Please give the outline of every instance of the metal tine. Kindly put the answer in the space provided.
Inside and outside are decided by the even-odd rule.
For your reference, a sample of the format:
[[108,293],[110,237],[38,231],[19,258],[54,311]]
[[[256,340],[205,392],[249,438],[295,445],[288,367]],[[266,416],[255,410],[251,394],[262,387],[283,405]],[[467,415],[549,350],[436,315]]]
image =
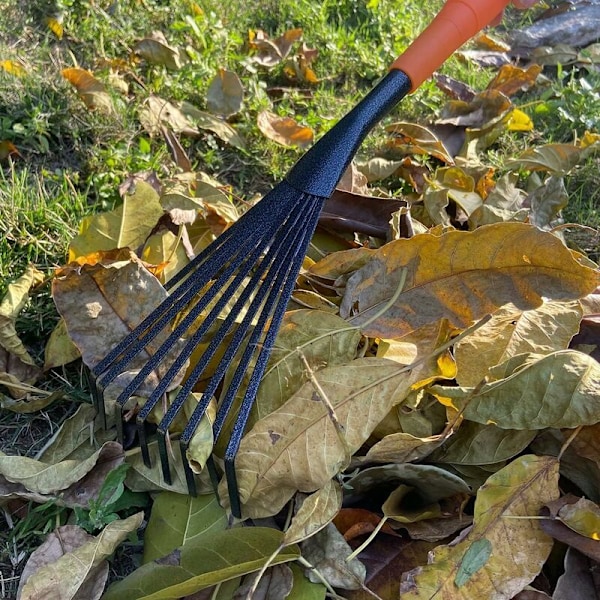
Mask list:
[[[119,395],[117,403],[123,405],[135,392],[145,380],[150,373],[164,360],[166,355],[190,328],[194,322],[211,301],[221,293],[222,295],[201,325],[199,334],[195,333],[192,337],[196,340],[195,345],[207,332],[231,297],[239,288],[242,281],[255,266],[269,240],[260,238],[260,244],[256,245],[251,253],[240,252],[236,260],[231,262],[218,278],[169,335]],[[194,348],[187,342],[188,353],[184,350],[178,354],[172,366],[162,378],[159,384],[150,397],[155,401],[150,408],[145,411],[146,415],[154,406],[163,392],[165,392],[192,352]],[[232,281],[232,275],[238,272]],[[148,400],[144,406],[152,403]]]
[[[123,369],[131,360],[120,360],[115,367],[115,361],[121,357],[131,346],[139,343],[140,338],[145,338],[146,344],[155,337],[166,324],[187,304],[194,294],[210,281],[223,267],[222,257],[237,254],[245,244],[251,244],[264,229],[265,216],[258,211],[251,209],[240,220],[236,222],[170,280],[170,285],[164,287],[169,289],[184,279],[188,274],[193,274],[176,288],[173,294],[155,309],[102,359],[93,369],[101,389],[107,386]],[[256,207],[264,203],[264,209],[273,212],[268,221],[275,224],[279,218],[282,208],[267,195]],[[112,379],[108,378],[105,372],[110,369]],[[132,357],[138,353],[134,352]]]
[[[281,293],[276,304],[272,319],[261,348],[256,362],[253,367],[251,376],[226,449],[224,459],[227,484],[231,510],[234,516],[241,519],[241,506],[239,496],[239,491],[235,469],[235,459],[257,392],[290,297],[296,281],[296,275],[300,270],[307,248],[317,224],[323,200],[319,197],[310,196],[313,202],[312,213],[303,228],[303,236],[299,243],[294,249],[291,264],[285,274]],[[251,349],[249,345],[246,350],[248,357],[244,355],[234,375],[235,380],[227,391],[222,403],[230,405],[237,390],[230,391],[235,382],[239,388],[237,379],[241,380],[252,356]]]
[[[184,347],[177,356],[138,414],[136,420],[141,444],[142,436],[145,440],[145,421],[194,350],[221,313],[232,296],[239,288],[244,278],[254,269],[255,273],[219,330],[225,335],[231,326],[235,317],[247,303],[263,275],[269,269],[264,260],[256,267],[257,261],[270,241],[268,238],[244,260],[237,275],[223,291],[218,301],[205,318],[202,324],[186,342]],[[213,294],[206,302],[199,302],[190,312],[138,374],[117,400],[118,403],[125,402],[151,371],[164,359],[163,346],[170,347],[169,340],[173,337],[178,340],[199,315],[206,305],[217,294]],[[193,373],[198,371],[198,375],[186,393],[179,392],[173,404],[175,413],[173,418],[180,409],[196,381],[216,350],[216,348],[210,353],[205,351],[200,361],[201,369],[196,368]],[[142,451],[145,464],[151,468],[148,450],[142,446]],[[210,289],[221,290],[222,284],[218,279]],[[222,275],[225,282],[229,280],[231,273]]]
[[[166,327],[170,324],[177,314],[189,304],[201,289],[209,283],[216,273],[226,268],[224,274],[228,277],[236,270],[238,261],[244,261],[247,246],[251,246],[254,242],[250,237],[243,243],[237,243],[237,253],[224,265],[220,262],[218,254],[212,257],[212,263],[206,271],[200,270],[196,278],[191,278],[184,291],[173,299],[165,299],[150,316],[156,312],[158,318],[153,321],[150,330],[145,331],[142,336],[136,336],[137,327],[121,343],[124,347],[123,350],[99,377],[101,384],[104,388],[118,377],[132,360]],[[176,336],[172,334],[168,339],[171,345],[175,344],[180,337],[182,329],[177,329],[180,333]],[[129,395],[138,388],[142,380],[136,378],[136,386],[129,385]],[[210,302],[211,297],[207,297],[205,304]],[[214,289],[213,296],[217,293],[218,289]],[[166,346],[167,342],[163,342],[162,346]],[[102,367],[98,364],[97,371]]]
[[[204,391],[203,400],[195,409],[189,420],[185,430],[193,435],[210,401],[227,370],[233,357],[241,345],[252,322],[260,311],[265,297],[270,290],[279,295],[278,286],[265,284],[260,282],[264,274],[270,269],[275,261],[279,261],[277,270],[286,267],[287,256],[294,248],[301,229],[297,224],[305,221],[307,211],[296,211],[290,223],[286,223],[285,232],[280,228],[275,237],[269,241],[271,245],[257,270],[228,314],[220,328],[218,337],[213,338],[198,363],[189,375],[158,427],[159,447],[164,449],[165,453],[161,455],[163,475],[166,481],[170,480],[170,472],[164,439],[172,422],[182,407],[190,392],[223,341],[224,336],[229,332],[241,310],[246,307],[251,296],[255,294],[246,314],[236,330],[216,370]],[[188,347],[181,353],[189,356],[204,333],[199,330],[188,341]],[[138,426],[147,415],[146,403],[138,416]],[[162,380],[169,380],[177,372],[173,365]],[[280,256],[280,247],[287,243],[286,256]],[[266,316],[256,326],[256,330],[262,330]],[[190,482],[191,474],[186,471],[186,477]]]

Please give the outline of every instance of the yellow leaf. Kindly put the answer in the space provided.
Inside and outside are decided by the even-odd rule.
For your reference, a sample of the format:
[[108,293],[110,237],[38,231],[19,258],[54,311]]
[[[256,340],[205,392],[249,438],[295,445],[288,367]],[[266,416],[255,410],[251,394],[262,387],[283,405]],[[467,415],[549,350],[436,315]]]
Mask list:
[[2,60],[0,63],[0,68],[9,73],[18,77],[22,77],[26,75],[26,70],[19,62],[11,60]]
[[48,17],[46,20],[46,24],[48,27],[55,35],[59,40],[62,40],[64,33],[64,29],[62,23],[57,19],[53,17]]
[[91,72],[80,68],[66,68],[61,71],[62,76],[75,87],[80,97],[89,109],[97,109],[109,114],[114,112],[114,108],[112,100],[105,87]]
[[261,131],[267,138],[284,146],[290,147],[295,146],[304,147],[312,143],[314,135],[311,128],[299,125],[294,119],[287,117],[280,117],[269,111],[265,110],[258,114],[257,122],[258,126]]
[[509,131],[533,131],[534,127],[533,121],[531,119],[527,114],[522,111],[518,109],[513,109],[511,113],[507,116],[507,127]]
[[595,503],[590,500],[581,497],[575,504],[567,504],[560,509],[558,513],[559,519],[572,530],[586,537],[596,540],[600,540],[600,507]]
[[[364,325],[363,334],[374,337],[397,338],[426,324],[446,318],[454,328],[463,329],[502,306],[511,302],[523,310],[535,308],[541,305],[544,299],[566,300],[582,298],[594,290],[600,280],[598,271],[580,264],[558,238],[529,225],[518,223],[500,223],[481,227],[472,232],[451,231],[438,236],[428,233],[390,242],[373,253],[371,260],[348,278],[339,313],[354,325]],[[401,293],[397,290],[405,271],[407,275]],[[389,303],[394,298],[393,305],[380,315],[383,306]]]
[[528,352],[547,354],[567,348],[573,336],[578,332],[583,312],[579,301],[565,302],[546,302],[536,309],[523,311],[510,304],[501,308],[495,312],[489,321],[455,346],[454,353],[458,367],[457,382],[465,386],[475,386],[488,374],[490,367],[501,363],[511,357]]
[[478,492],[474,509],[474,524],[467,536],[458,543],[451,546],[440,546],[431,552],[431,563],[408,572],[404,577],[405,585],[401,596],[403,600],[426,600],[449,598],[456,600],[471,600],[475,598],[512,598],[517,594],[539,574],[553,546],[553,540],[542,531],[536,518],[542,506],[558,497],[558,461],[551,457],[527,455],[520,457],[490,477]]

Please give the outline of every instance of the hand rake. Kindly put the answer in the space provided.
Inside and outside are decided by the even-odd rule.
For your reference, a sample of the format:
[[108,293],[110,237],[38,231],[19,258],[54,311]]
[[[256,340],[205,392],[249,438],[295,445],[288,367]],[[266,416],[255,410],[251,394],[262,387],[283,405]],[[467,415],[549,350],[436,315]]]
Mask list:
[[[172,293],[92,370],[96,380],[95,401],[105,420],[103,390],[121,374],[139,353],[151,355],[145,364],[117,398],[117,427],[122,440],[122,416],[124,404],[173,351],[177,355],[137,415],[136,421],[144,462],[150,466],[146,427],[148,416],[186,366],[193,351],[219,320],[220,325],[197,364],[184,378],[179,392],[158,425],[157,437],[164,481],[171,484],[167,442],[168,431],[195,385],[217,352],[224,352],[180,438],[180,444],[189,492],[195,494],[195,476],[187,465],[186,452],[211,399],[220,396],[216,419],[213,425],[214,439],[218,438],[247,372],[249,380],[223,457],[232,513],[241,516],[234,461],[272,347],[324,202],[332,193],[365,136],[404,96],[422,83],[459,47],[501,13],[509,0],[449,0],[422,35],[393,63],[389,72],[366,97],[299,160],[284,180],[176,275],[166,286]],[[161,332],[166,339],[153,355],[147,347]],[[213,483],[218,479],[213,463],[208,463]],[[203,320],[198,328],[191,332],[200,315]]]

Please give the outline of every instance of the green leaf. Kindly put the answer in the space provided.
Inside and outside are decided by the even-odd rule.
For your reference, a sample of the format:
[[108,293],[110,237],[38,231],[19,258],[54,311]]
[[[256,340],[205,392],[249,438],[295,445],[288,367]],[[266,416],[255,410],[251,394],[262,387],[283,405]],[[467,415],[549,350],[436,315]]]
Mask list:
[[488,539],[484,538],[475,541],[467,550],[464,555],[454,580],[457,587],[462,587],[481,569],[485,566],[492,552],[492,544]]
[[473,393],[473,388],[454,388],[435,386],[429,390],[440,398],[447,398],[458,408],[465,407],[463,415],[466,419],[484,424],[492,423],[503,429],[529,430],[551,428],[575,428],[581,425],[591,425],[600,421],[600,364],[588,355],[572,350],[565,350],[542,357],[534,355],[522,355],[517,357],[518,361],[510,359],[498,367],[498,372],[505,371],[505,378],[486,384]]
[[169,492],[163,492],[158,495],[153,503],[151,515],[144,535],[144,553],[143,560],[144,564],[157,559],[168,554],[178,547],[200,540],[203,535],[226,529],[227,523],[227,517],[225,511],[221,508],[215,495],[207,495],[195,497]]
[[[282,546],[283,534],[275,529],[256,527],[243,527],[209,533],[193,540],[162,558],[146,563],[125,579],[112,585],[104,595],[102,600],[175,600],[216,584],[261,569],[278,549]],[[274,565],[295,560],[301,555],[297,546],[289,546],[282,549],[270,564]]]
[[125,194],[122,204],[113,211],[96,214],[85,218],[81,223],[79,233],[72,241],[69,248],[69,262],[73,261],[77,258],[99,251],[105,251],[127,247],[134,250],[144,242],[164,212],[160,204],[157,192],[146,182],[137,181],[133,193]]
[[293,563],[290,565],[294,578],[292,590],[285,600],[325,600],[327,593],[327,589],[323,584],[311,582],[304,574],[301,568],[297,564]]

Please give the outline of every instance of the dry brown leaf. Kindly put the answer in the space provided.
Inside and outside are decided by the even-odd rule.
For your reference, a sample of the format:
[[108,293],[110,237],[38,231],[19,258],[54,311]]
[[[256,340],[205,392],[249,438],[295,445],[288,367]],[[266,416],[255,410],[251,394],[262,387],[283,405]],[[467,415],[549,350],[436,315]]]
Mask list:
[[[423,325],[447,318],[455,328],[464,328],[507,303],[511,302],[524,310],[539,307],[544,299],[569,300],[584,297],[596,288],[599,276],[596,270],[580,265],[558,238],[528,225],[517,223],[501,223],[482,227],[473,232],[452,231],[439,235],[427,233],[389,243],[375,252],[372,259],[349,278],[343,296],[339,314],[357,326],[369,322],[363,333],[372,337],[390,338],[399,337]],[[383,314],[374,319],[393,298],[397,298]],[[407,276],[399,296],[399,285],[406,271]]]
[[62,76],[75,87],[80,97],[89,109],[97,109],[107,114],[112,114],[115,110],[111,97],[102,83],[89,71],[79,68],[66,68],[61,71]]
[[238,76],[235,72],[220,68],[216,76],[211,82],[207,91],[207,107],[210,112],[228,117],[237,113],[241,110],[244,92],[242,84]]
[[257,121],[258,126],[262,133],[269,139],[282,145],[287,147],[298,146],[302,148],[307,146],[313,142],[314,135],[312,130],[308,127],[300,125],[293,119],[289,117],[281,117],[264,109],[258,116]]
[[342,469],[346,467],[351,456],[366,441],[373,430],[394,405],[402,401],[410,389],[410,374],[394,363],[385,359],[363,358],[343,366],[329,367],[317,372],[316,377],[333,408],[343,432],[343,441],[318,390],[310,380],[280,408],[258,422],[242,440],[236,463],[243,514],[255,517],[276,514],[296,491],[312,492],[324,486]]

